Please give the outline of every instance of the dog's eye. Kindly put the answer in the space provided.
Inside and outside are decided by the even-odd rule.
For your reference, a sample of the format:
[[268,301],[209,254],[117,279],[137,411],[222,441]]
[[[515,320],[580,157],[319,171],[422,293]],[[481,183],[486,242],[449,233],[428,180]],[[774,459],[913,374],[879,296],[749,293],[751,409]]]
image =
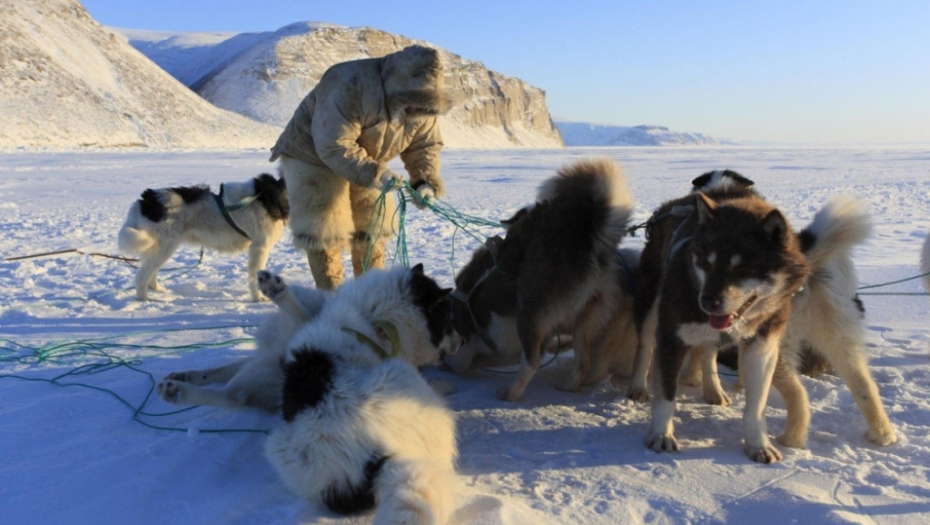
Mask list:
[[706,254],[702,252],[696,252],[694,255],[694,265],[708,268],[713,267],[717,261],[717,257],[716,252],[711,252],[710,254]]

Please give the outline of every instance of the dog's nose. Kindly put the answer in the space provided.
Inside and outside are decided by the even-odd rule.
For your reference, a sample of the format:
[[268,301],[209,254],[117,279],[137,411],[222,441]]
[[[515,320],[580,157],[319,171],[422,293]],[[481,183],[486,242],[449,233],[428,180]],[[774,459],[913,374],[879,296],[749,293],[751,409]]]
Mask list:
[[722,305],[722,301],[720,297],[713,295],[704,294],[700,296],[700,304],[703,309],[708,312],[715,312],[720,309]]

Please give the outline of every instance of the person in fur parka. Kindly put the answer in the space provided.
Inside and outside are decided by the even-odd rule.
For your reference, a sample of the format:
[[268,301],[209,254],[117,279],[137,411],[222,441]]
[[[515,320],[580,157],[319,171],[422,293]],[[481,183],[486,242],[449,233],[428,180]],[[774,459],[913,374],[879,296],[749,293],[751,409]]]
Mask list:
[[451,107],[450,98],[443,88],[443,70],[438,51],[415,45],[380,58],[363,59],[335,64],[326,71],[318,84],[302,101],[272,150],[271,161],[279,160],[290,198],[289,222],[295,245],[306,252],[316,287],[334,290],[343,280],[342,250],[351,244],[353,270],[356,277],[369,267],[384,267],[384,243],[396,229],[393,197],[388,194],[380,222],[373,213],[376,201],[387,184],[400,184],[404,178],[389,168],[387,162],[400,155],[415,193],[413,200],[419,206],[444,194],[439,155],[443,144],[437,118]]

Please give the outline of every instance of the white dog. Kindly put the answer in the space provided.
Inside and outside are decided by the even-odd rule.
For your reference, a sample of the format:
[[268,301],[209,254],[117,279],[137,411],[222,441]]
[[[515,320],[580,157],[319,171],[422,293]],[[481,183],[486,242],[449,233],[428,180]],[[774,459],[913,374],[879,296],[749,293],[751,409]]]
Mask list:
[[141,255],[141,263],[135,279],[137,300],[148,300],[148,290],[160,291],[156,276],[158,270],[183,243],[195,244],[223,252],[239,252],[249,249],[248,274],[249,288],[253,301],[263,300],[258,288],[256,274],[264,267],[271,250],[282,234],[289,210],[285,182],[267,174],[262,175],[244,183],[226,183],[220,186],[220,195],[213,195],[207,186],[154,189],[147,189],[131,207],[118,236],[120,251]]
[[[411,269],[373,270],[331,292],[285,286],[281,279],[264,271],[259,275],[262,289],[282,310],[265,321],[259,334],[259,348],[254,356],[219,369],[172,374],[158,385],[159,395],[173,403],[201,403],[225,406],[254,406],[270,410],[282,409],[284,425],[272,431],[266,446],[266,454],[287,487],[298,495],[339,513],[355,513],[377,506],[374,524],[445,524],[452,510],[452,490],[457,452],[453,416],[415,367],[437,361],[444,350],[455,351],[460,344],[452,337],[449,293],[423,274],[422,264]],[[230,380],[223,390],[211,390],[198,385],[219,380]]]

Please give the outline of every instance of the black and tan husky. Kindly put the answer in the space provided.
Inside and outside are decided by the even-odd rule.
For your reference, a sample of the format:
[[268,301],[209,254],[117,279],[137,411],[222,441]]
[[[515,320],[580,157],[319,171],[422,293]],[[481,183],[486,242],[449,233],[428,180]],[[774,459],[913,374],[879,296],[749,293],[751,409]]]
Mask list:
[[575,364],[569,377],[559,387],[571,391],[603,378],[610,370],[619,345],[627,345],[629,357],[634,354],[636,333],[632,323],[632,297],[623,290],[622,261],[618,258],[617,247],[626,230],[633,209],[633,199],[625,177],[616,164],[608,160],[585,160],[566,167],[541,185],[535,204],[521,211],[510,222],[505,237],[477,250],[470,261],[457,276],[453,300],[453,326],[466,341],[461,353],[468,361],[489,349],[503,357],[521,355],[521,366],[513,384],[498,391],[498,398],[511,401],[520,400],[539,365],[544,348],[556,334],[570,334],[574,348]]

